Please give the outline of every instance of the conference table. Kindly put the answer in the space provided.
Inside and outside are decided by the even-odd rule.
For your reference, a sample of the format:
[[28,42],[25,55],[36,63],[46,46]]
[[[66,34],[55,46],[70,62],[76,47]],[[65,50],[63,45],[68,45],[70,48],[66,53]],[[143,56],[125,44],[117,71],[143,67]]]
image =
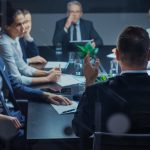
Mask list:
[[[74,115],[73,113],[67,114],[59,115],[49,103],[43,102],[37,102],[29,101],[28,108],[27,130],[27,139],[29,142],[33,140],[48,141],[60,141],[62,140],[67,142],[65,143],[74,143],[72,147],[74,147],[74,149],[82,149],[80,148],[79,147],[79,143],[80,139],[75,135],[71,126],[72,120]],[[43,47],[40,51],[40,55],[51,61],[68,61],[68,52],[64,52],[60,55],[56,55],[55,50],[50,48],[51,47]],[[56,92],[57,94],[61,94],[65,96],[66,96],[72,100],[74,95],[78,94],[81,95],[84,91],[83,84],[77,84],[69,86],[61,88],[64,90],[60,90],[63,92]],[[56,84],[46,83],[48,84],[43,84],[34,86],[33,88],[37,88],[44,89],[44,90],[52,92],[50,87],[57,86],[55,87],[59,86]],[[108,54],[111,52],[112,46],[105,47],[106,51],[107,49],[107,53],[101,50],[101,56],[102,54],[103,53]],[[35,67],[43,68],[42,67],[44,66],[40,65],[36,65]],[[108,64],[107,59],[104,66],[107,66]],[[69,70],[63,70],[65,73]],[[103,56],[101,60],[104,60]]]
[[[73,138],[77,138],[73,132],[71,126],[71,122],[73,118],[74,113],[67,114],[63,114],[61,115],[57,113],[55,109],[51,106],[51,104],[44,102],[35,102],[29,101],[28,108],[28,115],[27,134],[27,139],[31,139],[29,140],[36,139],[56,139]],[[73,86],[68,86],[64,88],[65,93],[57,93],[65,96],[71,99],[73,99],[73,97],[72,96],[79,93],[79,90],[82,88],[79,88],[79,85],[75,85]],[[49,84],[47,87],[47,91],[50,86]]]

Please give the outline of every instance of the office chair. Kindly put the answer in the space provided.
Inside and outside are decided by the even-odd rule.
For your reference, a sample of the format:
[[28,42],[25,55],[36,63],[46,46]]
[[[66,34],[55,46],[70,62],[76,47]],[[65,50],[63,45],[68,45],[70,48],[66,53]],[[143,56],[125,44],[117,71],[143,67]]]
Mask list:
[[0,140],[1,146],[0,144],[0,149],[5,150],[9,150],[10,148],[10,144],[11,140],[17,136],[18,132],[16,128],[14,126],[10,120],[2,120],[1,118],[0,123]]
[[[146,133],[146,129],[143,134],[142,131],[139,124],[139,127],[138,125],[139,131],[137,128],[136,130],[141,132],[137,132],[131,133],[129,132],[132,127],[132,123],[130,119],[124,114],[116,114],[109,118],[107,123],[108,123],[107,127],[108,131],[104,132],[96,132],[94,133],[93,150],[149,150],[150,148],[150,134]],[[144,129],[144,128],[149,129],[145,126],[141,128]],[[140,117],[142,116],[140,115],[139,115]],[[145,116],[145,113],[144,114]],[[144,122],[143,123],[144,125]],[[128,132],[130,133],[127,133]]]

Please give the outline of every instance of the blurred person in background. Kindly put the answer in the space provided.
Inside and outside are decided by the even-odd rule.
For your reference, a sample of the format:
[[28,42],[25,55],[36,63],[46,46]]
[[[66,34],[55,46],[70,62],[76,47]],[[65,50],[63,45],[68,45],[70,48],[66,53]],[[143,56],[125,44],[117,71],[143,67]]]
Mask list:
[[[150,22],[150,8],[148,11],[148,18]],[[150,36],[150,28],[148,28],[147,31],[149,34],[149,38]]]
[[29,63],[29,64],[32,63],[45,63],[47,62],[43,57],[39,56],[39,50],[34,41],[33,37],[31,36],[32,22],[32,18],[31,13],[27,10],[22,10],[23,14],[24,14],[25,22],[24,27],[25,25],[25,30],[22,36],[19,40],[21,47],[23,55],[24,62],[25,61]]
[[90,40],[94,41],[92,43],[93,47],[98,47],[103,45],[103,43],[102,39],[95,30],[92,22],[81,18],[83,14],[82,6],[80,2],[78,1],[71,1],[67,3],[67,17],[56,22],[55,30],[53,38],[53,45],[57,46],[58,43],[61,43],[62,46],[66,47],[66,45],[68,45],[70,41],[78,41],[86,40]]

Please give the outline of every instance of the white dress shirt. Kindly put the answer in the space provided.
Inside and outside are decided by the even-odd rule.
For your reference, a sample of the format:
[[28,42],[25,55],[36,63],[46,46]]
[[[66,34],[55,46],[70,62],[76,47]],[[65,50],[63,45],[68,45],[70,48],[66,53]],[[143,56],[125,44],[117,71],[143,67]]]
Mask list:
[[150,37],[150,28],[148,28],[147,31],[149,35],[149,39]]

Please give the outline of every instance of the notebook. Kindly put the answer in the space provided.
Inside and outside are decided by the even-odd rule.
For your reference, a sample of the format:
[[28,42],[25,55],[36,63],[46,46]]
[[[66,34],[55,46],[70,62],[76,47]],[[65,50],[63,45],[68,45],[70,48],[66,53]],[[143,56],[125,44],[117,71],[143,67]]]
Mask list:
[[51,104],[53,108],[57,111],[58,114],[65,114],[77,112],[76,111],[78,104],[78,102],[74,101],[73,100],[71,105],[59,105]]

